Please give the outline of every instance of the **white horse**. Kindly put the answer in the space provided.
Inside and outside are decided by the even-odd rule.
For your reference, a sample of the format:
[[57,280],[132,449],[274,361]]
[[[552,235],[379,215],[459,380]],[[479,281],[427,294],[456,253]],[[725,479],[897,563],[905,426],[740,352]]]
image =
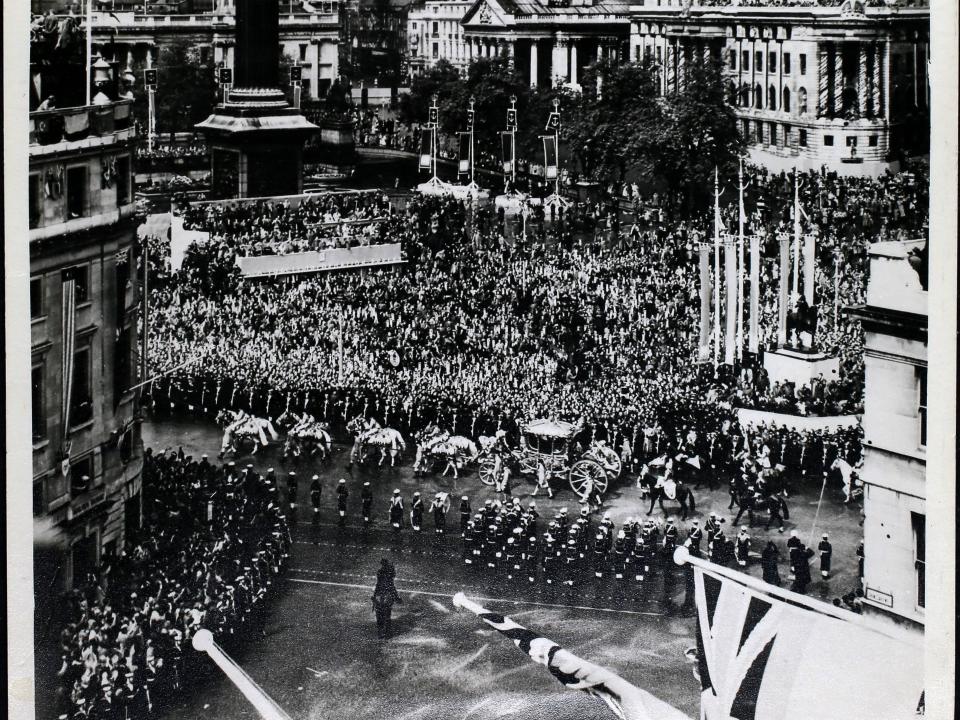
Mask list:
[[446,476],[447,471],[452,469],[454,478],[458,478],[458,471],[466,463],[476,461],[479,455],[477,445],[467,437],[458,435],[452,435],[434,425],[430,425],[417,437],[417,455],[414,465],[414,471],[418,473],[428,471],[438,458],[447,461],[441,476]]
[[383,427],[374,419],[366,420],[361,416],[357,416],[347,424],[346,429],[353,434],[355,438],[354,444],[351,450],[349,468],[355,463],[363,463],[367,448],[371,447],[380,449],[381,455],[378,466],[383,465],[389,452],[391,468],[395,466],[396,460],[402,451],[406,450],[406,445],[401,433],[397,430]]
[[321,460],[325,460],[330,456],[332,448],[332,441],[327,423],[317,421],[315,417],[307,413],[300,415],[290,411],[286,411],[275,420],[277,425],[282,428],[286,427],[286,442],[284,446],[284,457],[292,456],[296,458],[304,454],[311,456],[319,452]]
[[858,470],[839,455],[833,462],[828,470],[833,471],[838,471],[842,478],[845,497],[844,503],[848,504],[852,502],[863,494],[863,482],[859,475]]
[[217,417],[217,422],[225,427],[219,458],[223,458],[227,452],[239,453],[245,450],[254,455],[261,446],[266,447],[268,443],[267,434],[274,442],[280,438],[270,420],[254,416],[242,411],[222,410]]

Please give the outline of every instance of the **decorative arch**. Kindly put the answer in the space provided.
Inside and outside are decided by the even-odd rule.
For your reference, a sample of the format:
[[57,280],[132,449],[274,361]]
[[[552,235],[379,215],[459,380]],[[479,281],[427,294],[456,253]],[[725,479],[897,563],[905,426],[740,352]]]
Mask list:
[[801,116],[807,115],[808,110],[808,100],[807,91],[804,87],[800,87],[798,91],[798,111]]

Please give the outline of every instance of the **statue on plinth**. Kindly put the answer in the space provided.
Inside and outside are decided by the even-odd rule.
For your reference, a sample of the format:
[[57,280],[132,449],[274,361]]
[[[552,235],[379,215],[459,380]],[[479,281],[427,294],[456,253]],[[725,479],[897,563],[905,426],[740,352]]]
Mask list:
[[814,351],[818,312],[817,307],[808,304],[804,295],[795,292],[791,298],[790,308],[787,315],[787,347],[806,352]]

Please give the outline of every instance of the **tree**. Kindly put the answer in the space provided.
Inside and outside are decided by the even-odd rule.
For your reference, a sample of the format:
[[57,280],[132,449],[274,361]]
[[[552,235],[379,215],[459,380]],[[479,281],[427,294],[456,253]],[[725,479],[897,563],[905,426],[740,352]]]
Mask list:
[[660,125],[656,142],[655,171],[664,178],[672,189],[683,194],[688,210],[701,209],[710,203],[715,166],[724,175],[730,176],[736,173],[736,163],[744,149],[733,108],[728,102],[723,89],[721,68],[718,60],[688,64],[685,84],[680,91],[666,100],[664,111],[664,122]]
[[161,46],[158,62],[158,86],[156,94],[156,115],[158,132],[192,132],[194,125],[209,116],[216,101],[216,88],[213,63],[202,63],[198,52],[186,42],[181,41],[168,45]]
[[399,121],[409,124],[416,123],[426,123],[428,119],[428,109],[431,103],[431,95],[449,92],[449,87],[460,79],[456,69],[446,59],[442,59],[424,75],[415,78],[411,84],[410,91],[399,99]]

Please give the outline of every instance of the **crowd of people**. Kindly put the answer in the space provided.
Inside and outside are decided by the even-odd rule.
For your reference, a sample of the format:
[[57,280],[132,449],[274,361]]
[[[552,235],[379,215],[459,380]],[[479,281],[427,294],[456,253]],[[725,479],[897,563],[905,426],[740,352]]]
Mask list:
[[194,160],[208,158],[209,150],[205,143],[197,142],[190,142],[188,143],[154,143],[152,148],[145,144],[138,145],[136,149],[136,156],[138,161],[149,160],[181,159]]
[[281,513],[276,481],[258,476],[250,467],[218,466],[174,452],[153,453],[146,451],[143,475],[143,527],[127,527],[125,547],[114,557],[106,556],[98,572],[83,579],[58,603],[62,662],[59,672],[58,715],[62,718],[91,720],[146,717],[205,673],[204,667],[187,648],[199,628],[210,629],[225,648],[241,647],[251,632],[262,632],[262,614],[279,583],[288,555],[290,537],[285,516]]

